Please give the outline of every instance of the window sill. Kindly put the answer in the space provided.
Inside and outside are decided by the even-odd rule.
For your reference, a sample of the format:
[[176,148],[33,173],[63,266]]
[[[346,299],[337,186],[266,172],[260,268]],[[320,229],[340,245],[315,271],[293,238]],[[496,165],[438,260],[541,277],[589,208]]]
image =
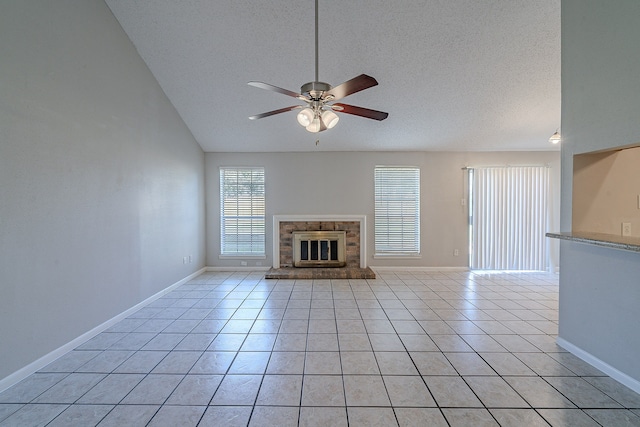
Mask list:
[[266,259],[266,255],[262,255],[240,254],[226,254],[222,255],[222,254],[217,257],[220,259]]
[[422,258],[422,254],[411,254],[405,253],[407,254],[374,254],[373,257],[375,259],[418,259]]

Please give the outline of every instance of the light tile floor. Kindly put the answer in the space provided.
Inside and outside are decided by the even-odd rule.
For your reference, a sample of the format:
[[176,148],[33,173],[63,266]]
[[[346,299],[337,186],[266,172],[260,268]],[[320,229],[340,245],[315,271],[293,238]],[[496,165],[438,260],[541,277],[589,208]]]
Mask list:
[[555,345],[558,322],[558,275],[538,273],[408,272],[380,272],[376,280],[265,280],[261,272],[206,273],[143,308],[0,395],[0,426],[351,426],[599,426],[640,426],[640,396]]

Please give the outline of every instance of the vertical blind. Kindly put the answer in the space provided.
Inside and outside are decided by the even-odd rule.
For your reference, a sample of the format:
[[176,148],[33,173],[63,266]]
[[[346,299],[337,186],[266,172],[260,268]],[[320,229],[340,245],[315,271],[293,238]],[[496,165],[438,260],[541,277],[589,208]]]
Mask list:
[[420,253],[420,170],[416,167],[400,167],[376,166],[374,174],[375,178],[375,213],[374,220],[375,254],[405,254],[414,255]]
[[545,235],[548,224],[548,204],[549,168],[544,166],[510,167],[476,168],[470,170],[472,198],[472,233],[471,268],[491,270],[546,270],[548,266],[548,253]]
[[248,167],[234,168],[224,167],[220,169],[221,243],[221,255],[263,255],[265,251],[265,184],[264,167]]

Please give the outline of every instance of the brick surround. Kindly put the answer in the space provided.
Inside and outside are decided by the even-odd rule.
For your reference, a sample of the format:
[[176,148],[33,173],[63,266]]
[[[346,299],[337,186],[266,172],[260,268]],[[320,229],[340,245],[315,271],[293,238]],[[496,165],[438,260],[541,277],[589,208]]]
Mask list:
[[360,268],[360,221],[280,221],[279,230],[280,267],[293,267],[292,235],[293,231],[346,231],[346,268]]

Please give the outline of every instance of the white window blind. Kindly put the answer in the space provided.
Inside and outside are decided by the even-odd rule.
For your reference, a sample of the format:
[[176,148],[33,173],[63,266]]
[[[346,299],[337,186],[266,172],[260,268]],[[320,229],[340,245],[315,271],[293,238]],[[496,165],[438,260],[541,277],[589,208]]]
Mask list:
[[223,167],[220,169],[221,243],[221,255],[265,255],[265,182],[264,167],[241,167],[237,168]]
[[544,235],[547,230],[548,208],[549,168],[544,166],[498,167],[470,169],[472,230],[471,268],[493,270],[547,270],[548,266],[547,240]]
[[375,240],[375,253],[381,255],[418,255],[420,251],[420,170],[416,167],[403,167],[375,166],[375,224],[374,228]]

